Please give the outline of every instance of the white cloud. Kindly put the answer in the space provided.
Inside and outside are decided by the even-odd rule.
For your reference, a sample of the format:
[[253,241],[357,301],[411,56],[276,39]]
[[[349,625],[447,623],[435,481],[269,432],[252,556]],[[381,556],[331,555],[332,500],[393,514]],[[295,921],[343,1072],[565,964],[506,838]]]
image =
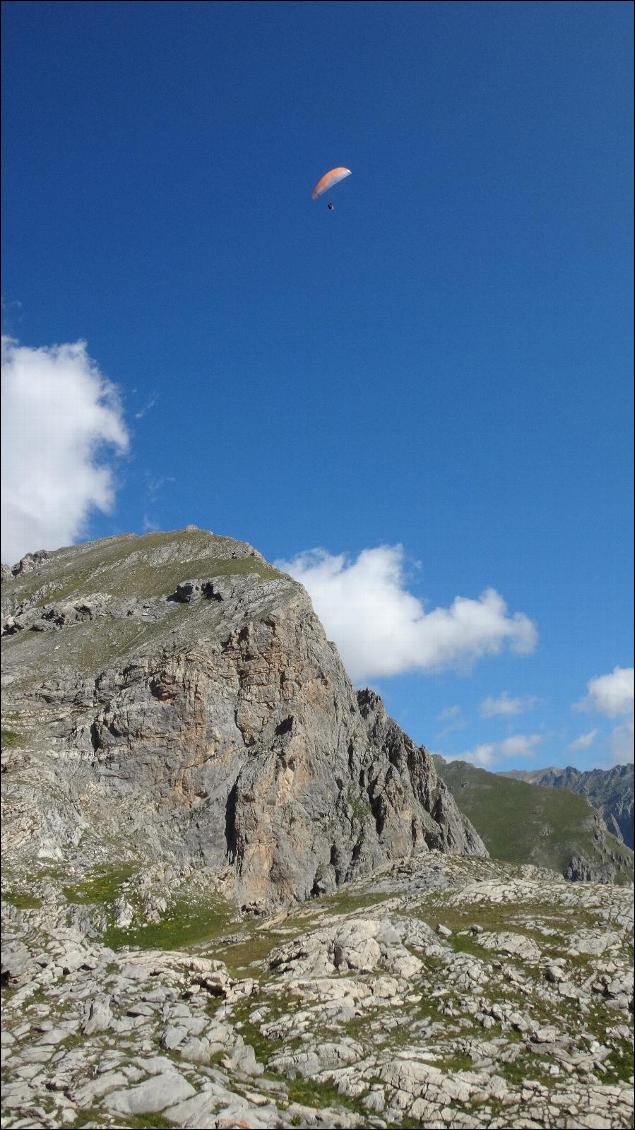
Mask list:
[[632,716],[614,729],[610,737],[610,745],[614,763],[618,764],[629,763],[634,760],[634,723],[633,716]]
[[148,499],[153,502],[156,501],[165,486],[176,482],[176,477],[169,475],[161,475],[155,476],[145,471],[145,492]]
[[592,745],[597,736],[599,731],[596,728],[581,735],[569,744],[569,750],[574,751],[587,749]]
[[496,747],[494,743],[483,743],[470,750],[454,755],[444,755],[445,760],[450,761],[464,761],[479,767],[486,768],[490,766],[495,759]]
[[517,734],[495,743],[483,743],[471,749],[452,756],[444,755],[448,761],[465,761],[479,767],[487,768],[506,758],[528,758],[532,756],[534,748],[543,741],[542,735],[536,734],[527,735]]
[[610,718],[624,717],[623,721],[612,730],[608,739],[614,763],[626,763],[634,760],[634,669],[615,666],[611,673],[590,679],[587,684],[587,695],[574,705],[574,709],[602,714]]
[[442,710],[437,716],[437,720],[449,722],[462,719],[462,707],[458,703]]
[[355,560],[318,549],[301,554],[290,561],[276,563],[305,585],[329,636],[335,640],[353,680],[396,675],[409,670],[436,671],[446,668],[468,665],[480,657],[499,653],[506,645],[519,654],[527,654],[536,647],[537,633],[534,623],[522,612],[509,615],[504,599],[493,589],[487,589],[477,600],[457,596],[448,608],[439,607],[427,613],[418,598],[406,590],[403,572],[404,552],[400,545],[364,549]]
[[442,730],[435,735],[436,739],[440,741],[451,733],[467,727],[467,723],[464,719],[461,706],[457,704],[444,709],[437,716],[437,720],[445,724]]
[[531,756],[533,748],[544,740],[542,735],[536,734],[530,735],[515,735],[503,740],[497,744],[497,749],[503,757],[513,756],[520,757],[527,757]]
[[587,682],[587,696],[575,705],[575,709],[597,712],[612,718],[632,713],[634,706],[634,669],[616,666],[610,674],[594,677]]
[[134,418],[138,420],[142,419],[146,415],[150,412],[159,400],[159,394],[155,392],[151,394],[149,398],[143,406],[134,414]]
[[510,716],[517,715],[525,712],[531,709],[536,703],[537,699],[533,696],[527,696],[515,698],[510,697],[506,691],[495,697],[488,697],[481,703],[480,710],[481,717]]
[[82,535],[91,508],[109,512],[114,500],[113,467],[104,461],[105,455],[126,451],[128,438],[116,391],[88,355],[84,341],[41,348],[22,347],[13,338],[2,337],[2,560],[12,563],[29,551],[69,544]]

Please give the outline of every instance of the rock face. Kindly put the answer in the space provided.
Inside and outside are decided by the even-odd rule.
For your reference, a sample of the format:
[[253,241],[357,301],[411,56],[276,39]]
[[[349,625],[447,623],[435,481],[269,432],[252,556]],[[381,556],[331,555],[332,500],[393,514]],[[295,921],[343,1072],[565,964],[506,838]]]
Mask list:
[[506,775],[534,784],[568,790],[584,796],[602,815],[610,832],[632,849],[634,845],[633,821],[634,817],[634,769],[633,764],[615,766],[608,770],[597,769],[581,771],[570,766],[563,768],[550,768],[533,771],[512,771]]
[[301,585],[273,569],[250,545],[193,528],[171,534],[113,538],[47,554],[33,554],[12,569],[3,584],[5,851],[7,860],[72,858],[80,868],[108,860],[161,860],[210,868],[240,903],[263,905],[327,892],[390,861],[430,851],[487,855],[482,841],[458,809],[425,750],[416,746],[386,714],[380,699],[370,691],[355,692]]

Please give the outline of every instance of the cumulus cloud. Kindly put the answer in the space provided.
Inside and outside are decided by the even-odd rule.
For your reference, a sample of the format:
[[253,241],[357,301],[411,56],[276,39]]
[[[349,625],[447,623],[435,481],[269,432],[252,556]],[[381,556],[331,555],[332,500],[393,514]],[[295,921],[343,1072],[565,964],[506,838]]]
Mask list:
[[598,730],[596,728],[581,735],[569,744],[569,750],[574,751],[583,750],[588,748],[592,745],[598,734]]
[[480,657],[499,653],[507,646],[520,655],[533,651],[537,641],[536,627],[524,613],[509,614],[504,599],[491,587],[475,599],[457,596],[449,607],[426,611],[420,600],[406,589],[404,574],[404,551],[400,545],[364,549],[355,560],[317,548],[278,565],[305,585],[328,634],[337,644],[353,680],[397,675],[410,669],[430,672],[470,664]]
[[128,437],[115,387],[105,379],[89,356],[84,341],[41,348],[24,347],[12,338],[2,337],[2,560],[12,563],[29,551],[69,544],[81,536],[92,508],[108,513],[114,501],[112,456],[127,449]]
[[505,691],[496,697],[488,697],[480,704],[480,713],[482,717],[508,716],[519,715],[529,710],[535,705],[537,700],[534,696],[528,696],[513,698]]
[[587,684],[587,696],[576,704],[576,709],[597,712],[613,718],[633,712],[634,704],[634,669],[615,666],[611,673],[590,679]]
[[447,761],[465,761],[479,767],[488,768],[499,762],[508,758],[527,758],[532,756],[534,748],[543,741],[542,735],[536,734],[525,735],[517,734],[495,743],[484,743],[455,755],[445,755]]
[[601,714],[612,719],[621,717],[625,719],[613,729],[609,738],[609,745],[615,763],[626,763],[634,760],[634,669],[615,666],[611,673],[594,677],[587,682],[587,695],[574,705],[574,709]]

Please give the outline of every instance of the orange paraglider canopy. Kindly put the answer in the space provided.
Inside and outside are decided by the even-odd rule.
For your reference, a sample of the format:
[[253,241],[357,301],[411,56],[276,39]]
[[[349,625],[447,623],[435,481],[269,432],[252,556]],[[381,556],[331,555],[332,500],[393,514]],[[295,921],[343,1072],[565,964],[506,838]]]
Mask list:
[[312,198],[315,199],[332,187],[351,174],[351,170],[343,167],[336,167],[324,174],[317,183],[312,192]]

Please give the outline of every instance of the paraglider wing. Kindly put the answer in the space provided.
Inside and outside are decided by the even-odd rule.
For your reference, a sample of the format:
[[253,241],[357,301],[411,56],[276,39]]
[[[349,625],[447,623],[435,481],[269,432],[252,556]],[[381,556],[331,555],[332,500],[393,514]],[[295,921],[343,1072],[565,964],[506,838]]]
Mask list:
[[312,192],[312,198],[316,199],[342,180],[351,175],[351,170],[343,167],[338,167],[329,171],[322,176],[315,186]]

